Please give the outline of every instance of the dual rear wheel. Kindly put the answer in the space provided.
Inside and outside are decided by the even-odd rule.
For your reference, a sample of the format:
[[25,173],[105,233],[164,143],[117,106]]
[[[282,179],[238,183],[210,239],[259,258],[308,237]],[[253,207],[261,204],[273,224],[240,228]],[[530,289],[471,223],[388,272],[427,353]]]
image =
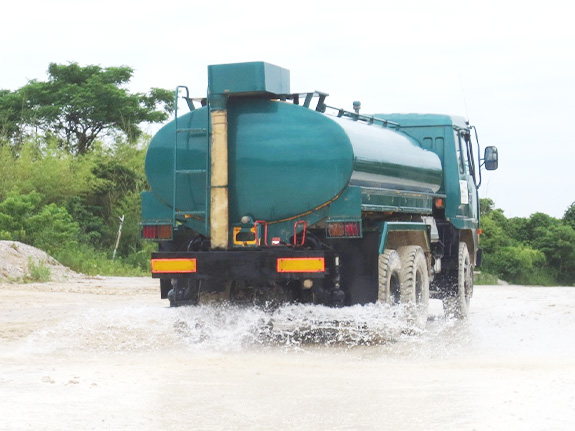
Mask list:
[[404,246],[394,250],[386,250],[379,256],[378,269],[378,300],[389,305],[404,305],[407,313],[408,323],[421,328],[425,326],[427,320],[429,303],[429,287],[430,281],[426,255],[420,246]]

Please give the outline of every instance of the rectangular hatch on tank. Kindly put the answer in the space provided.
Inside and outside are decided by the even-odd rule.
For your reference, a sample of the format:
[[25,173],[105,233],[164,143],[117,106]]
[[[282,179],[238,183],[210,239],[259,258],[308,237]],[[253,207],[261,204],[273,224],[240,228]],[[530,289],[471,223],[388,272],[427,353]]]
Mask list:
[[212,65],[208,67],[208,85],[210,94],[223,94],[227,95],[240,94],[263,94],[284,95],[290,93],[290,74],[289,70],[269,63],[261,62],[247,62],[243,63]]

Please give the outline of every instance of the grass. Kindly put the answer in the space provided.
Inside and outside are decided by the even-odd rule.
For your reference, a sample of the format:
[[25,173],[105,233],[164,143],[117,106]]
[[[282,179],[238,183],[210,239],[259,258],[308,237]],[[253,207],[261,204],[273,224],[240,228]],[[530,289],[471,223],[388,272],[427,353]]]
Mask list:
[[88,275],[125,276],[149,276],[149,270],[143,266],[143,262],[149,262],[149,254],[143,253],[135,257],[124,258],[119,257],[114,260],[110,259],[106,253],[96,250],[89,246],[80,244],[72,249],[61,250],[53,256],[62,264],[77,272]]
[[33,262],[32,258],[28,258],[28,275],[24,281],[37,282],[47,282],[51,280],[51,272],[50,267],[43,262],[39,261],[36,263]]
[[489,273],[483,272],[479,272],[474,275],[474,284],[479,285],[497,285],[499,280],[497,276]]

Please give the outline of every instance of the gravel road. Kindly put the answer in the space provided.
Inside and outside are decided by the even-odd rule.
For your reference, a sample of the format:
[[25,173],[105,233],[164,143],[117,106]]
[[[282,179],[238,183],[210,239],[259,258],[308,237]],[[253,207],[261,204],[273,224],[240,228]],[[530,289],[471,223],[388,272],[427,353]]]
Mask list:
[[405,325],[399,313],[377,305],[336,310],[307,306],[289,306],[271,311],[216,305],[170,309],[159,297],[157,280],[108,277],[36,284],[0,284],[0,430],[123,429],[152,430],[512,430],[571,430],[575,421],[575,287],[476,286],[469,319],[463,322],[444,318],[440,302],[432,300],[430,321],[423,333]]

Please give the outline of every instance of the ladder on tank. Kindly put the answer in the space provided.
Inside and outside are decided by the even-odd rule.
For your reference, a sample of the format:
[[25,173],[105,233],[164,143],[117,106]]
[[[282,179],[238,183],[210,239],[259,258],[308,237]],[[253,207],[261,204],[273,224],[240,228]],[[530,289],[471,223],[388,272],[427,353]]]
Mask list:
[[[186,218],[190,217],[203,219],[205,232],[209,234],[209,228],[210,178],[209,172],[210,162],[210,116],[208,108],[208,123],[206,128],[179,128],[178,123],[178,102],[180,90],[185,90],[185,96],[183,96],[187,103],[189,109],[193,112],[196,108],[192,102],[202,100],[189,98],[189,89],[185,86],[178,86],[175,91],[175,103],[174,107],[175,117],[175,138],[173,162],[173,185],[172,208],[172,226],[176,226],[177,220],[182,217]],[[204,210],[196,210],[177,208],[177,190],[178,178],[181,176],[197,176],[202,174],[205,179],[205,195]],[[206,164],[204,169],[178,169],[178,144],[182,135],[186,138],[184,142],[187,143],[192,136],[201,137],[206,137]]]

